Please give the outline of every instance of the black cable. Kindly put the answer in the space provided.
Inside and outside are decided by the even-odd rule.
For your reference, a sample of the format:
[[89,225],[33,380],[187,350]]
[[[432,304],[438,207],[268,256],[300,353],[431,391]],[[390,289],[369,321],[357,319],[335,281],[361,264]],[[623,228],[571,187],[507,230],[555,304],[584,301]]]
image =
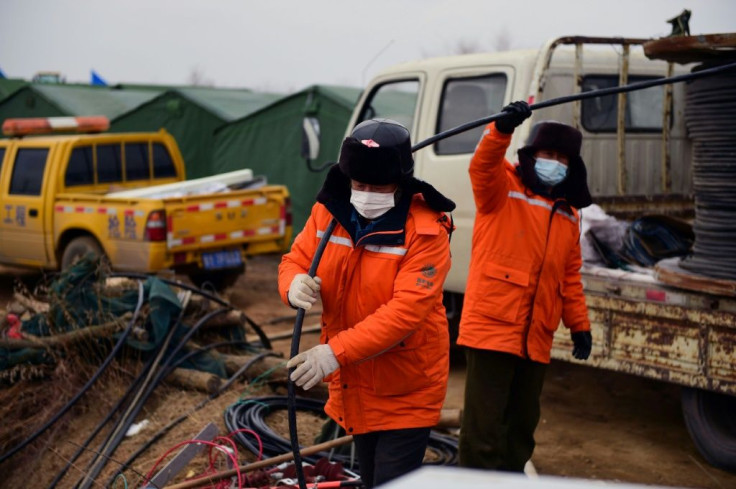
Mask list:
[[[133,406],[130,406],[129,410],[112,433],[104,445],[104,449],[100,451],[101,455],[106,458],[93,467],[82,480],[79,487],[86,489],[91,485],[107,463],[107,460],[115,451],[138,414],[160,382],[173,370],[169,365],[181,348],[186,344],[202,325],[217,315],[230,310],[226,306],[205,315],[193,326],[189,330],[169,354],[163,360],[154,374],[151,382],[143,386],[144,390]],[[182,320],[185,308],[183,308],[175,324],[169,331],[170,336],[177,330]]]
[[[289,378],[287,383],[288,399],[288,418],[291,442],[291,447],[294,458],[296,475],[298,480],[300,489],[306,489],[306,480],[303,471],[297,431],[297,426],[295,402],[295,390],[294,383],[291,379],[291,375],[295,368],[288,369]],[[314,277],[325,248],[334,229],[337,223],[336,219],[333,218],[328,225],[319,243],[308,272],[309,277]],[[302,327],[304,316],[306,312],[304,308],[298,308],[293,333],[290,354],[290,359],[298,354]]]
[[[225,424],[230,432],[245,428],[252,430],[258,435],[262,442],[264,458],[272,457],[290,451],[290,442],[272,429],[265,421],[266,417],[276,411],[286,409],[288,400],[281,395],[261,398],[254,398],[228,407],[225,412],[224,417]],[[434,457],[426,464],[437,465],[453,465],[457,464],[458,442],[454,437],[431,430],[427,449]],[[310,456],[304,456],[304,460],[313,464],[323,457],[336,461],[359,470],[358,462],[349,454],[333,453],[331,457],[329,452],[324,451]],[[298,397],[294,401],[297,410],[314,414],[324,419],[324,401]],[[255,454],[259,454],[259,447],[256,441],[246,433],[238,433],[233,437],[241,445]]]
[[[222,306],[230,306],[230,304],[226,301],[197,287],[177,281],[158,277],[155,278],[169,285],[171,285],[194,292],[216,302]],[[150,275],[142,273],[128,272],[116,272],[110,274],[109,277],[120,277],[127,278],[146,279],[150,278]]]
[[[599,89],[553,99],[529,105],[531,110],[536,110],[575,101],[634,91],[660,85],[677,83],[687,81],[728,71],[736,68],[736,62],[703,70],[693,73],[647,80],[622,86]],[[414,145],[411,150],[414,152],[438,141],[507,116],[503,111],[477,120],[468,122],[434,135]]]
[[[91,450],[94,454],[86,466],[84,475],[75,483],[73,487],[88,487],[106,464],[112,454],[108,450],[112,441],[121,432],[121,426],[127,422],[131,412],[140,401],[141,397],[147,388],[153,381],[156,372],[165,357],[165,353],[171,340],[182,321],[185,307],[182,308],[173,327],[170,327],[156,354],[150,370],[145,372],[144,379],[139,388],[135,391],[135,395],[123,414],[116,422],[110,431],[107,435],[97,451]],[[101,456],[102,460],[98,461]]]
[[95,373],[72,399],[39,429],[16,446],[11,449],[0,457],[0,464],[25,447],[43,433],[63,416],[92,386],[106,369],[123,346],[134,325],[142,306],[144,294],[143,284],[139,281],[139,291],[138,302],[133,315],[126,328],[111,352],[103,362]]
[[126,461],[122,463],[114,475],[107,481],[106,486],[110,486],[118,475],[131,466],[134,461],[151,446],[159,440],[174,427],[176,426],[210,402],[218,397],[230,387],[235,381],[255,364],[262,359],[269,356],[279,356],[273,352],[263,352],[250,360],[242,366],[214,393],[210,394],[207,398],[203,400],[187,413],[174,420],[162,428],[156,433],[144,444],[137,449]]
[[137,388],[151,366],[155,357],[153,354],[138,375],[120,398],[104,418],[98,424],[95,428],[82,443],[74,454],[68,459],[66,464],[46,489],[54,489],[71,467],[76,459],[86,450],[92,441],[113,416],[122,406],[136,387]]

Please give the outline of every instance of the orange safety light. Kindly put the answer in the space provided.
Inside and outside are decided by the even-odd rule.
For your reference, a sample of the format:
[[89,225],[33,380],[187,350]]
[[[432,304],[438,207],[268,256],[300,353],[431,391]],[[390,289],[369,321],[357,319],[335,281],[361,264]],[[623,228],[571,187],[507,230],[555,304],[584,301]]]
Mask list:
[[2,126],[2,131],[5,136],[19,136],[45,134],[49,134],[61,132],[72,132],[85,133],[102,132],[108,130],[110,126],[109,119],[104,116],[80,116],[77,117],[24,118],[6,119]]

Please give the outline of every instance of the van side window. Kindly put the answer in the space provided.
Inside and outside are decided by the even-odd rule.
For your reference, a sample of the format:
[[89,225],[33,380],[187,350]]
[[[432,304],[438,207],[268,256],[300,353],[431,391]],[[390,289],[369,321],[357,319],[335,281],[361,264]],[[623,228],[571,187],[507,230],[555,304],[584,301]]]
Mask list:
[[65,186],[74,186],[94,184],[93,158],[92,153],[92,147],[79,147],[73,149],[70,157],[65,176]]
[[162,143],[153,143],[153,166],[154,178],[176,177],[176,169],[168,150]]
[[150,177],[148,151],[148,147],[147,143],[125,143],[125,169],[126,181],[149,179]]
[[40,195],[42,187],[49,148],[25,148],[18,150],[14,164],[9,193],[19,195]]
[[[436,129],[438,133],[493,114],[499,112],[503,105],[507,82],[506,76],[501,73],[487,76],[467,78],[456,78],[447,80],[443,89],[441,106]],[[435,154],[442,155],[473,153],[483,133],[484,125],[476,128],[439,141],[435,145]]]
[[403,80],[405,81],[392,82],[381,85],[376,88],[367,100],[356,123],[375,118],[386,118],[394,120],[406,127],[409,131],[413,133],[414,117],[418,98],[419,80]]
[[[662,128],[664,89],[661,85],[645,89],[628,92],[626,96],[625,130],[629,131],[650,132],[660,132]],[[617,128],[618,106],[617,95],[611,95],[584,100],[582,102],[582,125],[589,132],[616,132]],[[590,75],[583,77],[582,92],[605,88],[617,87],[619,83],[619,76]],[[628,82],[633,83],[649,80],[656,77],[630,76]]]
[[97,179],[98,183],[111,183],[122,182],[121,148],[120,144],[105,144],[96,146],[97,156]]

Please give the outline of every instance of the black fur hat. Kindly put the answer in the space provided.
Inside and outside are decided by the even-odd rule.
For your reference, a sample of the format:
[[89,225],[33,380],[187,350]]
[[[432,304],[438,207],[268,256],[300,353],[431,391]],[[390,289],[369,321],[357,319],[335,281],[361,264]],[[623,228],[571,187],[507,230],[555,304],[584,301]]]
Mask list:
[[356,126],[348,137],[343,141],[339,159],[339,167],[343,174],[354,180],[367,184],[382,185],[400,182],[409,178],[413,175],[413,168],[414,164],[411,151],[410,135],[408,130],[397,122],[389,119],[373,119],[364,121]]
[[526,147],[530,147],[537,151],[541,149],[556,150],[566,155],[570,159],[580,156],[580,152],[582,141],[582,135],[580,131],[571,126],[555,121],[540,121],[532,127],[530,134],[527,140]]

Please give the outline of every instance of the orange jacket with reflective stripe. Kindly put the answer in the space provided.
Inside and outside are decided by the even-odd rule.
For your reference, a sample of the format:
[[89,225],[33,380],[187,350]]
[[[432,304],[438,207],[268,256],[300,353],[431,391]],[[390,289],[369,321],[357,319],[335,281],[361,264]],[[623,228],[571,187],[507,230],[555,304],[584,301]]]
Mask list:
[[[445,396],[449,370],[449,337],[445,309],[442,303],[442,286],[450,267],[449,241],[447,231],[440,221],[445,215],[431,210],[417,194],[411,204],[404,229],[405,238],[402,243],[391,245],[362,244],[371,234],[365,236],[356,243],[339,223],[330,238],[316,272],[322,280],[320,293],[323,307],[321,342],[330,345],[340,365],[339,369],[324,380],[329,381],[329,399],[324,410],[350,434],[360,434],[372,431],[433,426],[437,423]],[[284,302],[288,304],[288,290],[294,275],[307,272],[320,240],[333,216],[324,205],[316,203],[305,226],[296,238],[289,253],[283,256],[279,269],[279,291]]]
[[555,201],[532,193],[523,185],[515,167],[503,157],[512,136],[498,132],[492,122],[487,127],[471,162],[469,170],[476,207],[471,259],[459,333],[458,344],[476,348],[506,352],[543,363],[549,363],[553,336],[561,319],[572,332],[591,330],[579,271],[582,263],[579,241],[579,217],[576,210],[562,201]]

